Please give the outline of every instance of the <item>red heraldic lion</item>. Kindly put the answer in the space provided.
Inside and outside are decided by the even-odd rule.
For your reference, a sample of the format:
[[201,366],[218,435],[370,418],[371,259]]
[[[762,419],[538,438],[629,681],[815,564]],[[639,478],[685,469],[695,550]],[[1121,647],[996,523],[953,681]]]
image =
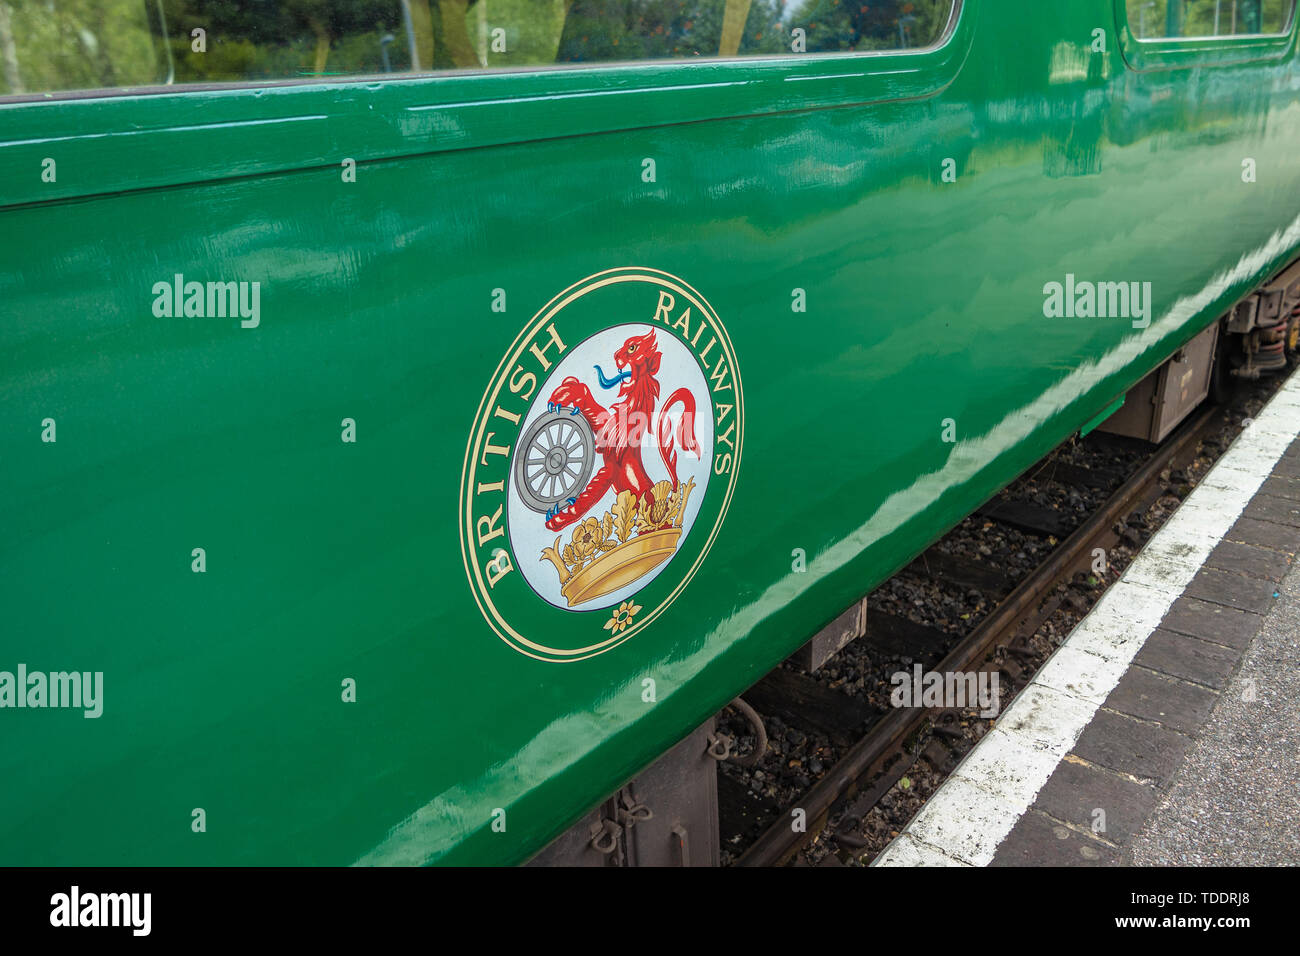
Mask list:
[[[618,401],[607,409],[599,404],[588,387],[574,376],[566,377],[549,398],[553,406],[574,408],[591,424],[603,463],[573,503],[548,517],[545,527],[556,532],[580,519],[609,492],[630,491],[644,502],[653,484],[642,461],[642,442],[658,401],[660,385],[656,378],[662,358],[653,329],[647,334],[629,337],[613,356],[619,374],[608,380],[597,366],[602,386],[611,387],[621,382]],[[657,443],[675,492],[679,486],[676,469],[678,447],[700,458],[701,450],[694,433],[695,398],[688,388],[682,387],[672,393],[659,411],[656,427]],[[675,435],[668,411],[678,404],[683,408]]]

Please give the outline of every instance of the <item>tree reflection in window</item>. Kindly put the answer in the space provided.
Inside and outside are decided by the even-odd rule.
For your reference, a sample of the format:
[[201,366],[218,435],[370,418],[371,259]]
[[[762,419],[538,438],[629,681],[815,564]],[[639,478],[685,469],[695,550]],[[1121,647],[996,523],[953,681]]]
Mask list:
[[940,41],[956,0],[0,0],[0,94],[138,86],[160,83],[210,83],[454,70],[496,70],[561,65],[919,49]]
[[1296,0],[1126,0],[1129,28],[1137,38],[1149,40],[1182,37],[1239,36],[1282,33],[1289,27]]

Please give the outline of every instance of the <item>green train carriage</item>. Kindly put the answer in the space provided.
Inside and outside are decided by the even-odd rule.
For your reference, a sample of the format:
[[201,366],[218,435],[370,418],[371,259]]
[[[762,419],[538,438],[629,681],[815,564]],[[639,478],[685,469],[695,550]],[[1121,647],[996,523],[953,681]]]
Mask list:
[[[0,859],[9,864],[500,864],[526,861],[1046,452],[1093,419],[1297,256],[1300,120],[1293,2],[1187,3],[879,2],[853,12],[830,3],[511,3],[55,3],[0,2],[0,532]],[[1046,288],[1068,282],[1149,287],[1141,306],[1049,315]],[[1273,360],[1248,332],[1223,339],[1244,372]]]

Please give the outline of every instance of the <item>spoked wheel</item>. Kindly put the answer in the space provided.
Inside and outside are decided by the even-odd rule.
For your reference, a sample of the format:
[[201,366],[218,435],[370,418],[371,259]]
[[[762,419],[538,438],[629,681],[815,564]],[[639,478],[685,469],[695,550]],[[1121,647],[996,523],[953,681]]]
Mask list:
[[515,457],[514,478],[520,498],[530,509],[547,515],[570,502],[586,487],[594,468],[595,456],[595,437],[590,425],[584,416],[566,411],[543,414],[527,431],[521,440]]

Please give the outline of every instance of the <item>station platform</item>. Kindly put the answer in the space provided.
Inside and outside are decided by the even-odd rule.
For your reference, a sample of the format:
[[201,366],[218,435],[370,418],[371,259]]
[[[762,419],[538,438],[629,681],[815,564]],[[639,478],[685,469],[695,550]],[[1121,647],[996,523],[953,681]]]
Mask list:
[[1300,561],[1300,374],[1291,377],[1145,547],[905,829],[872,864],[879,866],[1295,865],[1300,856]]

